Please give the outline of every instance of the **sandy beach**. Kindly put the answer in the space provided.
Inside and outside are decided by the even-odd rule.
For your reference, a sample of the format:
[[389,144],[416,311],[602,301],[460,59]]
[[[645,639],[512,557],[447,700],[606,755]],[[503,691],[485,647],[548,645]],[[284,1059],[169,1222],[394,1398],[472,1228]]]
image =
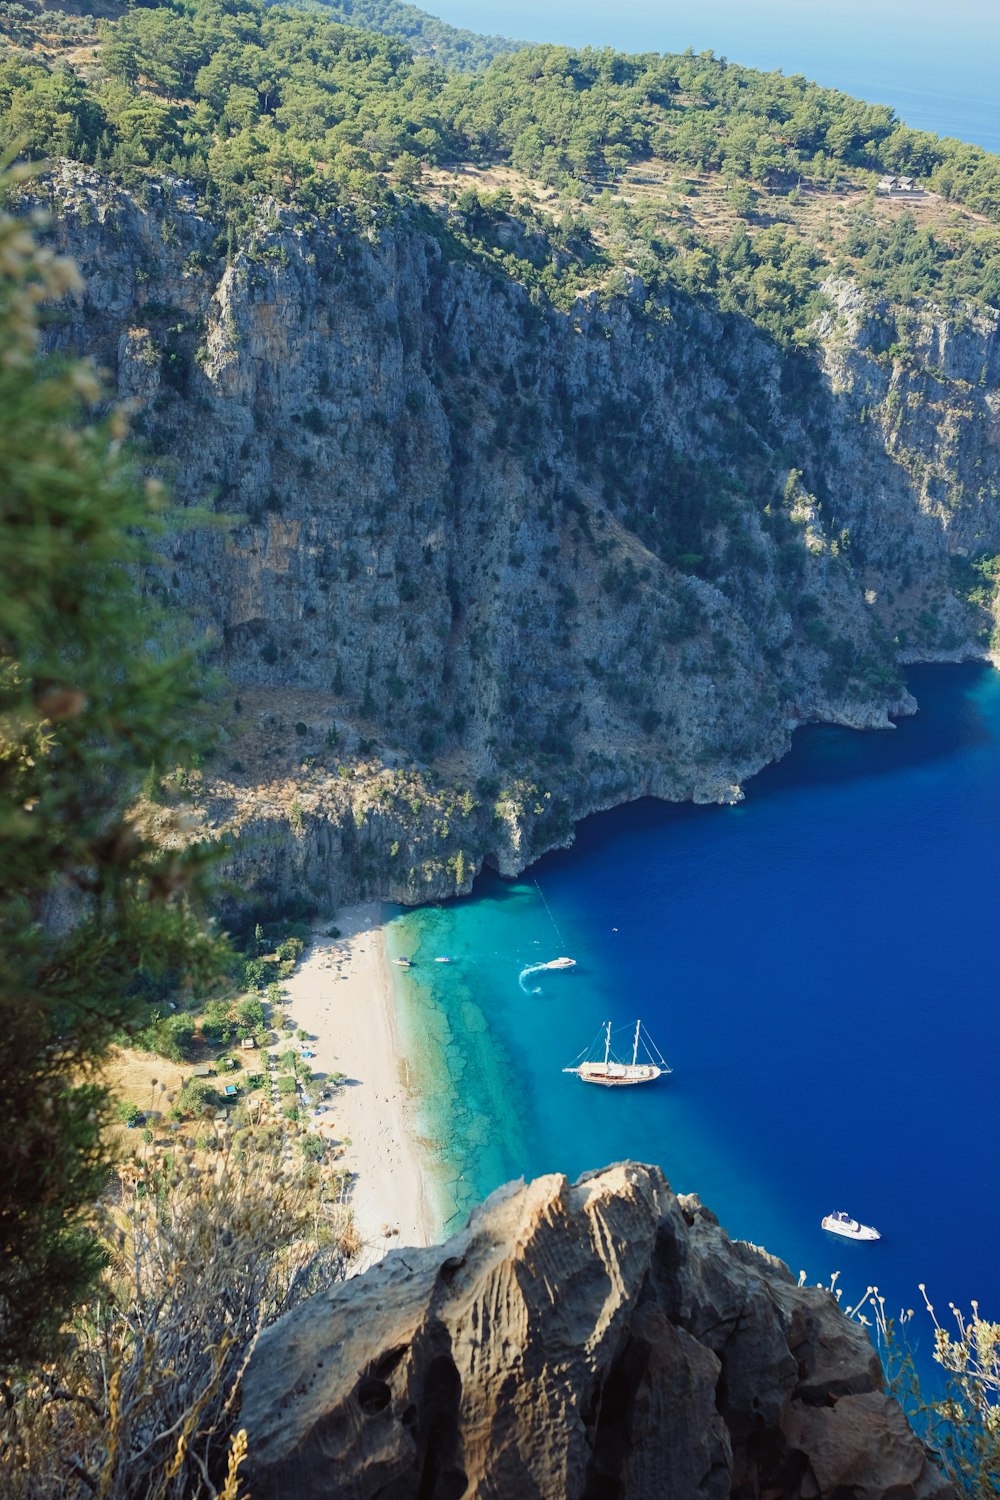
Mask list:
[[395,1023],[392,979],[385,952],[381,903],[371,902],[338,911],[334,923],[342,935],[335,939],[324,935],[331,921],[317,923],[313,943],[291,979],[285,982],[287,1014],[316,1040],[307,1045],[316,1055],[310,1061],[315,1074],[343,1073],[346,1080],[335,1089],[322,1130],[345,1148],[340,1163],[356,1176],[350,1199],[357,1228],[364,1244],[357,1269],[363,1269],[395,1246],[423,1246],[438,1239],[428,1169],[417,1139],[414,1100],[406,1088]]

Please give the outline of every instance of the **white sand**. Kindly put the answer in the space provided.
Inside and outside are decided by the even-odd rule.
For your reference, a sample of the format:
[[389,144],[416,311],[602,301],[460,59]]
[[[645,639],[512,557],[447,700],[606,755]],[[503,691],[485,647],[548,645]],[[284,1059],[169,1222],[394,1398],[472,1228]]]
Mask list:
[[[356,1226],[364,1244],[357,1269],[363,1269],[395,1246],[424,1246],[438,1238],[427,1167],[415,1132],[415,1102],[404,1083],[405,1063],[400,1053],[395,1021],[392,978],[386,957],[381,903],[371,902],[338,911],[334,919],[317,924],[313,943],[291,979],[285,982],[287,1014],[316,1040],[306,1044],[316,1055],[309,1063],[316,1074],[344,1073],[347,1081],[335,1088],[321,1133],[345,1146],[339,1164],[356,1175],[350,1198]],[[338,940],[322,935],[333,924],[343,934]]]

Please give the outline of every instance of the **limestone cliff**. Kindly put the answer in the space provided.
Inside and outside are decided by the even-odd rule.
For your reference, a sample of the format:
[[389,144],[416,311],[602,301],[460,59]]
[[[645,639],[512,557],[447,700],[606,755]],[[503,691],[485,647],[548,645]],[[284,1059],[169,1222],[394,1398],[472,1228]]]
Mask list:
[[54,313],[50,347],[91,353],[131,409],[135,430],[183,503],[206,502],[234,524],[182,534],[149,586],[196,617],[230,686],[223,747],[195,789],[203,825],[234,840],[230,869],[241,889],[325,902],[365,892],[410,901],[466,888],[484,858],[509,874],[570,836],[581,815],[645,794],[704,801],[738,799],[742,781],[787,749],[795,724],[819,719],[872,728],[913,707],[899,679],[899,661],[983,653],[986,616],[955,594],[955,558],[1000,552],[996,465],[999,353],[996,320],[945,321],[930,308],[901,314],[833,284],[817,353],[784,353],[745,321],[678,294],[653,304],[637,280],[621,296],[591,294],[562,311],[463,251],[431,212],[413,209],[362,227],[345,214],[323,224],[269,207],[234,246],[179,183],[125,193],[78,166],[63,165],[35,190],[54,211],[53,237],[81,263],[88,292]]
[[531,1496],[541,1500],[759,1500],[946,1500],[954,1493],[933,1468],[894,1400],[883,1394],[879,1362],[863,1329],[845,1318],[829,1292],[796,1285],[785,1267],[757,1247],[731,1242],[696,1197],[675,1197],[657,1169],[626,1162],[570,1184],[559,1175],[502,1187],[471,1215],[467,1227],[440,1248],[394,1251],[365,1275],[310,1300],[265,1332],[249,1364],[240,1421],[250,1436],[247,1476],[255,1500],[446,1500]]

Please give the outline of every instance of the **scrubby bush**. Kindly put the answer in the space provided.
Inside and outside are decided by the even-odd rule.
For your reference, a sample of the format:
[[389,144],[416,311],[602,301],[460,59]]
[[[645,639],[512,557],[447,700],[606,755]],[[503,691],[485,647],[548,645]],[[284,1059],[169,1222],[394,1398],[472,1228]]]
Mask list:
[[192,1017],[183,1013],[159,1018],[135,1034],[134,1043],[139,1049],[150,1051],[173,1062],[181,1063],[190,1060],[194,1050],[195,1025]]
[[123,1177],[102,1213],[101,1241],[108,1263],[98,1298],[78,1312],[72,1333],[48,1368],[7,1388],[0,1409],[0,1490],[7,1500],[41,1500],[99,1494],[103,1500],[126,1500],[155,1495],[161,1500],[233,1500],[246,1489],[236,1478],[247,1447],[245,1434],[235,1428],[246,1361],[262,1329],[309,1294],[341,1278],[354,1239],[348,1213],[340,1213],[317,1232],[316,1194],[304,1169],[257,1151],[245,1164],[226,1153],[210,1169],[189,1177],[186,1160],[150,1160],[140,1181]]
[[219,1104],[219,1096],[216,1090],[205,1078],[190,1078],[183,1086],[177,1097],[174,1111],[178,1116],[195,1118],[211,1110],[217,1109]]
[[289,936],[280,942],[275,951],[279,961],[295,963],[304,951],[306,944],[300,936]]
[[[910,1334],[917,1325],[918,1314],[912,1309],[903,1312],[897,1321],[888,1315],[884,1297],[876,1287],[869,1287],[858,1305],[844,1308],[848,1315],[875,1330],[889,1387],[959,1494],[967,1500],[990,1500],[1000,1493],[1000,1325],[983,1319],[975,1302],[968,1314],[950,1303],[951,1327],[942,1326],[922,1284],[918,1287],[932,1326],[934,1360],[947,1375],[944,1390],[931,1397],[926,1394],[910,1345]],[[831,1289],[840,1297],[835,1275]]]

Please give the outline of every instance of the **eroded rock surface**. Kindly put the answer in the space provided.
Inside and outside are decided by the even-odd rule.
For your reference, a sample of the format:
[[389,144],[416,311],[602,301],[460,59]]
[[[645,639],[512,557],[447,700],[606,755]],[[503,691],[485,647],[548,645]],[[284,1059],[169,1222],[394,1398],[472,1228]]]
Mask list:
[[783,1500],[945,1500],[954,1493],[934,1469],[896,1403],[883,1393],[880,1363],[863,1329],[846,1319],[828,1292],[795,1284],[784,1264],[747,1244],[733,1243],[695,1197],[676,1198],[657,1168],[625,1162],[570,1184],[559,1174],[501,1188],[473,1213],[464,1229],[441,1247],[394,1251],[365,1275],[314,1298],[265,1333],[250,1363],[241,1421],[250,1435],[249,1485],[254,1499],[457,1500],[459,1496],[531,1500],[721,1500],[725,1497]]
[[278,911],[300,901],[324,910],[366,895],[410,904],[468,890],[483,863],[514,876],[546,850],[569,843],[580,817],[641,797],[731,803],[749,778],[788,750],[795,726],[817,720],[874,729],[913,709],[898,664],[986,654],[995,589],[973,560],[1000,555],[1000,320],[971,308],[952,318],[930,303],[897,310],[845,283],[831,282],[812,352],[780,349],[748,321],[670,288],[651,300],[638,278],[558,307],[460,249],[443,218],[403,212],[363,225],[345,209],[323,221],[264,202],[236,246],[185,184],[169,180],[128,192],[78,164],[60,163],[31,190],[51,210],[53,246],[77,259],[88,290],[64,300],[45,332],[48,350],[92,356],[130,412],[134,431],[180,504],[214,508],[225,523],[170,535],[144,586],[169,608],[191,617],[229,683],[219,750],[197,783],[199,835],[224,841],[230,889]]

